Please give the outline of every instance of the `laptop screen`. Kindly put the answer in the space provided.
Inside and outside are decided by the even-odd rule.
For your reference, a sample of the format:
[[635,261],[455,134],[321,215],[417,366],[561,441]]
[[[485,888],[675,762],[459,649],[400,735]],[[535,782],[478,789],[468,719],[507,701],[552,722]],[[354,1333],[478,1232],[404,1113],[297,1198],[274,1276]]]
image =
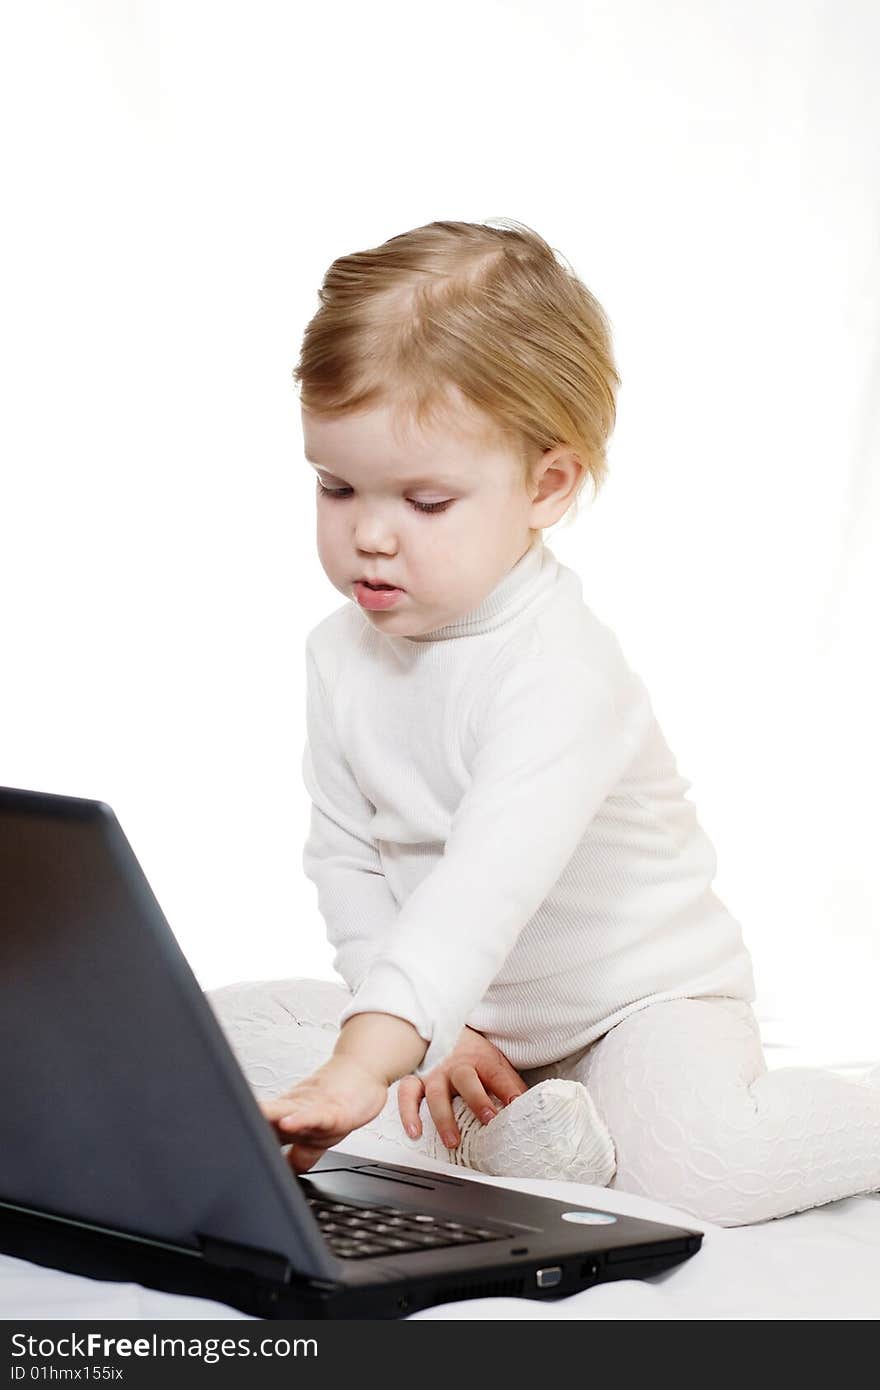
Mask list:
[[277,1143],[111,809],[101,802],[0,788],[0,1082],[3,1098],[3,1142],[0,1148],[0,1200],[196,1250],[205,1236],[283,1255],[303,1275],[330,1278],[336,1268]]

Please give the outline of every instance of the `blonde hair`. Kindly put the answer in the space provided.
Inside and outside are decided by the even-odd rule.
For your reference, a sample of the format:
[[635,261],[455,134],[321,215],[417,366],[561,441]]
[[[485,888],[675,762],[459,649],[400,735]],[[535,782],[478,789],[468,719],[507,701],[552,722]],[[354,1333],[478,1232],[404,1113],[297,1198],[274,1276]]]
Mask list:
[[562,443],[574,450],[584,469],[573,500],[573,508],[589,476],[596,496],[607,473],[606,445],[614,427],[619,377],[613,357],[610,325],[604,310],[575,273],[533,229],[510,219],[490,219],[503,225],[439,220],[392,237],[377,247],[337,258],[326,271],[319,292],[320,307],[306,327],[294,375],[303,409],[330,418],[386,405],[415,425],[463,423],[455,413],[455,390],[491,423],[487,434],[511,446],[524,465],[526,486],[532,488],[531,470],[546,449]]

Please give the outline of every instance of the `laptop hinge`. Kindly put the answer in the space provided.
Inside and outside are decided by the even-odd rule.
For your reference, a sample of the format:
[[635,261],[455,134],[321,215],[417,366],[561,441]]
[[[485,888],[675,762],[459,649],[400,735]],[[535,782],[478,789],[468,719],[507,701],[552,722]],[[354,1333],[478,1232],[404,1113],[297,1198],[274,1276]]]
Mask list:
[[280,1283],[290,1283],[292,1270],[288,1258],[273,1252],[210,1236],[198,1235],[203,1258],[212,1266],[229,1269],[242,1269],[256,1276]]

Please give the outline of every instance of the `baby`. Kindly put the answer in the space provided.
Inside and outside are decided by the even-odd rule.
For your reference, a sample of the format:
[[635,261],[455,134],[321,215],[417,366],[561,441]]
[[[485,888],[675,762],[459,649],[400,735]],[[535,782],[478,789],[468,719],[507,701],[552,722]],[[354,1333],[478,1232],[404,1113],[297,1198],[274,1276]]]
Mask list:
[[880,1088],[813,1069],[766,1070],[755,1014],[752,967],[739,925],[711,889],[717,863],[639,677],[628,667],[614,634],[585,605],[579,576],[556,560],[541,534],[571,512],[586,481],[602,486],[619,382],[606,315],[584,285],[539,235],[525,226],[434,222],[331,264],[297,366],[306,456],[316,475],[318,552],[325,573],[346,600],[307,637],[307,744],[303,770],[313,809],[304,859],[346,987],[303,981],[285,1004],[323,1044],[305,1058],[297,1085],[260,1105],[299,1173],[363,1125],[385,1134],[394,1104],[411,1144],[498,1175],[558,1175],[634,1191],[728,1226],[761,1220],[880,1187]]

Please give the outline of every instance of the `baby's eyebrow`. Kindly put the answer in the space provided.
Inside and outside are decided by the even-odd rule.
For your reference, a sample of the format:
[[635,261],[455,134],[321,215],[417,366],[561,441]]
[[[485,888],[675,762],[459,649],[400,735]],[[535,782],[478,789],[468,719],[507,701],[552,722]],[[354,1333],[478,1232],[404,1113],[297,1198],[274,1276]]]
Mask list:
[[407,488],[413,488],[421,486],[437,485],[447,487],[457,487],[461,486],[461,480],[456,479],[439,475],[426,475],[409,479],[400,480],[400,485]]
[[[435,486],[456,488],[462,486],[462,480],[440,475],[422,475],[414,478],[397,480],[397,485],[407,489],[425,486]],[[342,474],[316,463],[306,455],[306,460],[316,471],[326,473],[344,482]]]

